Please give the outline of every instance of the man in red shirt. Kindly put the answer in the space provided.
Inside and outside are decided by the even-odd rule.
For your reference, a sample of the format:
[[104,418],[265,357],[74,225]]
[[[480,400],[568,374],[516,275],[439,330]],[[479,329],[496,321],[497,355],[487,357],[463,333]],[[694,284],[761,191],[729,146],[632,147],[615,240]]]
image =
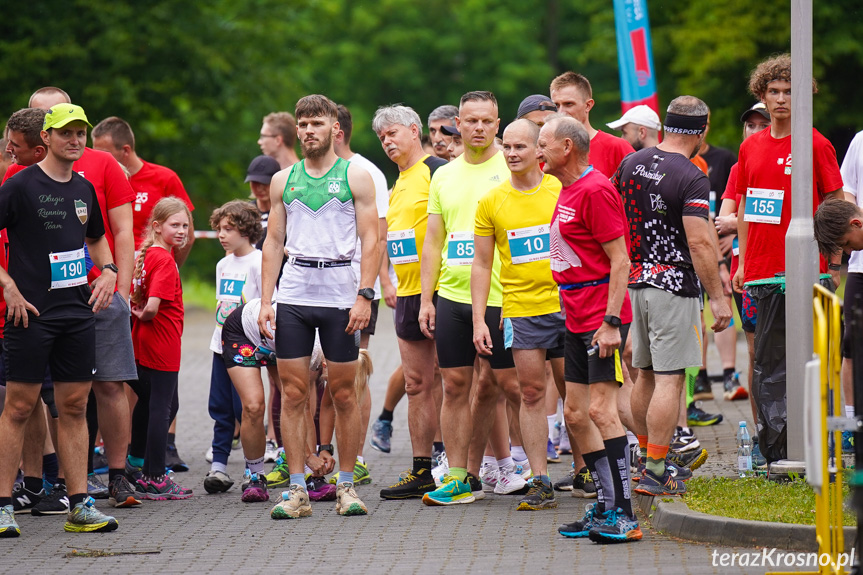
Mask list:
[[594,105],[591,85],[587,78],[580,74],[570,71],[558,76],[550,83],[550,95],[559,112],[569,115],[579,121],[586,129],[590,137],[590,149],[589,162],[594,168],[607,177],[612,176],[623,158],[635,150],[626,140],[595,129],[591,126],[589,118],[590,111]]

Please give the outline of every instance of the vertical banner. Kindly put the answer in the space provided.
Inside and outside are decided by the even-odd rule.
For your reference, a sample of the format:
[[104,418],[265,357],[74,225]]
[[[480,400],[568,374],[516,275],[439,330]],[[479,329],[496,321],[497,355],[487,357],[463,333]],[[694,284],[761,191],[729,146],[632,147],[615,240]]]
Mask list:
[[656,89],[652,53],[652,47],[647,9],[647,0],[614,0],[615,23],[620,76],[622,108],[623,113],[634,106],[645,104],[660,114]]

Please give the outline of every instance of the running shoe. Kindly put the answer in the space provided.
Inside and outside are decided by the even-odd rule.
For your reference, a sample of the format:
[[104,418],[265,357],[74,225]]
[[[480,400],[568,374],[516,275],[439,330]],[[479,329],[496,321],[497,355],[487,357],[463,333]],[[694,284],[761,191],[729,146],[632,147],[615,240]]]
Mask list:
[[516,469],[519,475],[520,475],[527,481],[533,476],[531,468],[528,460],[524,460],[523,462],[519,462],[515,461]]
[[518,467],[513,464],[500,469],[498,474],[496,486],[494,488],[495,493],[501,495],[511,494],[520,490],[526,486],[527,482],[518,471]]
[[193,490],[183,488],[174,482],[171,476],[167,474],[157,478],[148,478],[145,476],[138,480],[138,484],[144,489],[143,495],[145,499],[152,500],[179,500],[191,498],[193,494]]
[[103,513],[96,508],[94,499],[88,496],[82,503],[76,504],[74,508],[69,512],[67,520],[64,526],[64,531],[77,533],[90,532],[107,532],[116,530],[118,527],[118,523],[116,519]]
[[766,470],[768,464],[766,459],[761,452],[757,435],[753,437],[752,460],[753,468],[759,469]]
[[41,499],[31,510],[31,514],[35,516],[58,515],[68,513],[70,509],[68,497],[65,484],[58,483],[54,485],[51,494]]
[[689,426],[709,426],[719,424],[723,419],[723,414],[709,414],[705,412],[693,401],[687,409],[687,421]]
[[474,503],[475,499],[471,487],[468,483],[460,480],[453,476],[447,475],[443,478],[442,485],[435,490],[424,494],[423,497],[423,503],[430,506],[462,504]]
[[317,477],[310,476],[306,477],[307,491],[310,500],[319,501],[331,501],[336,499],[336,486],[329,483],[322,477]]
[[104,450],[104,446],[101,445],[94,448],[93,463],[93,472],[97,474],[107,474],[109,470],[108,462]]
[[486,491],[493,492],[496,485],[497,485],[499,474],[499,469],[496,463],[484,463],[480,466],[479,477],[483,485],[483,490]]
[[276,441],[272,439],[267,439],[266,442],[265,448],[264,463],[270,463],[275,462],[279,454],[279,450],[278,445]]
[[209,447],[205,455],[205,459],[207,463],[212,463],[213,459],[213,451],[212,447]]
[[272,471],[265,476],[269,488],[287,488],[290,484],[290,473],[287,464],[282,457],[281,461],[277,459],[276,464]]
[[445,452],[437,458],[437,465],[432,470],[432,476],[434,479],[437,486],[441,486],[443,483],[443,478],[449,474],[449,468],[446,454]]
[[373,481],[368,468],[366,464],[357,460],[354,467],[353,482],[354,485],[364,485],[369,484]]
[[850,431],[842,431],[841,447],[842,451],[847,454],[852,454],[854,451],[854,433]]
[[595,484],[587,467],[585,466],[574,475],[573,482],[572,491],[571,495],[574,497],[592,499],[597,497],[597,492]]
[[25,488],[23,484],[16,484],[12,493],[12,504],[14,513],[22,513],[27,512],[31,509],[45,497],[46,493],[44,489],[37,493],[31,491]]
[[375,449],[384,453],[390,453],[391,449],[391,440],[393,428],[391,421],[378,419],[373,423],[372,430],[372,435],[370,439],[370,445]]
[[700,450],[701,446],[697,438],[691,430],[677,426],[670,446],[671,451],[684,452],[692,450]]
[[168,444],[166,450],[165,462],[167,471],[180,472],[185,472],[189,471],[189,467],[183,459],[179,455],[177,448],[175,444]]
[[471,473],[467,473],[466,481],[470,488],[475,500],[480,500],[485,498],[485,493],[483,490],[482,484],[478,477]]
[[708,454],[707,450],[702,448],[701,450],[676,451],[669,449],[666,457],[666,461],[671,463],[677,467],[694,471],[700,467],[708,458]]
[[415,473],[411,470],[398,482],[380,491],[380,498],[387,500],[394,500],[414,498],[422,498],[424,494],[434,491],[436,486],[429,469],[421,469]]
[[635,517],[630,517],[620,508],[607,511],[603,514],[604,521],[600,524],[595,526],[589,530],[589,537],[591,541],[602,544],[607,543],[620,543],[641,540],[643,536],[642,532]]
[[136,492],[134,488],[123,473],[115,476],[109,485],[109,496],[108,500],[109,504],[116,508],[124,507],[132,507],[141,505],[141,501],[136,498]]
[[662,477],[657,477],[647,469],[634,489],[634,492],[649,495],[676,495],[686,493],[686,488],[684,483],[673,476],[671,466],[666,466],[666,470]]
[[740,400],[744,400],[748,399],[749,395],[747,391],[740,383],[738,373],[734,373],[725,377],[723,384],[724,391],[723,396],[725,400],[729,401]]
[[560,457],[558,453],[550,439],[547,442],[547,463],[560,463],[561,461]]
[[344,482],[337,485],[336,500],[336,513],[343,516],[368,515],[368,509],[357,495],[353,483]]
[[680,467],[676,465],[667,459],[666,460],[665,465],[666,469],[671,475],[676,480],[685,482],[692,478],[692,471],[684,467]]
[[291,484],[288,489],[282,492],[281,497],[281,501],[272,508],[270,515],[273,520],[287,519],[293,519],[303,517],[307,517],[312,515],[312,508],[310,504],[308,495],[303,487],[297,485]]
[[87,478],[87,494],[95,499],[107,499],[109,496],[108,488],[95,473],[90,473]]
[[693,396],[693,400],[712,400],[715,398],[708,378],[699,373],[696,377]]
[[8,505],[0,508],[0,538],[20,537],[20,528],[15,520],[14,513],[14,509],[12,505]]
[[239,435],[233,437],[232,444],[232,450],[237,450],[241,448],[241,439]]
[[554,425],[553,430],[549,438],[556,449],[559,446],[562,434],[562,426],[560,421],[556,421]]
[[204,478],[203,483],[206,492],[211,494],[227,492],[232,487],[234,483],[228,475],[221,471],[216,471],[210,470]]
[[142,492],[137,483],[143,476],[142,468],[134,466],[126,459],[124,473],[127,479],[134,488],[139,492]]
[[529,491],[519,503],[516,510],[534,510],[551,509],[557,507],[557,502],[554,495],[554,490],[550,484],[545,484],[539,477],[535,477],[531,480]]
[[562,433],[560,437],[559,444],[556,452],[560,455],[571,455],[572,451],[569,437],[568,433]]
[[554,483],[554,489],[558,491],[572,491],[574,482],[575,472],[574,464],[572,464],[568,473],[566,477]]
[[431,457],[433,462],[437,462],[440,457],[445,454],[445,450],[442,448],[437,448],[433,446],[432,452],[432,456]]
[[247,469],[245,473],[248,480],[243,489],[241,500],[248,503],[253,502],[258,502],[269,501],[269,493],[267,487],[266,479],[262,474],[252,473]]
[[588,537],[590,530],[594,527],[602,524],[602,517],[597,515],[595,512],[596,503],[585,505],[585,513],[582,519],[574,522],[562,525],[558,528],[558,532],[565,537],[572,538],[583,538]]

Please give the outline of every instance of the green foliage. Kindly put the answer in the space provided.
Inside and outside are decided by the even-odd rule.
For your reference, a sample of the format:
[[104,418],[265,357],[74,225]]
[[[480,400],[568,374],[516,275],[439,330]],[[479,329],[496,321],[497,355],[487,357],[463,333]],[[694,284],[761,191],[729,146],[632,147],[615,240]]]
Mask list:
[[[261,117],[274,110],[292,111],[297,98],[310,92],[323,93],[351,108],[354,118],[353,148],[379,164],[392,182],[397,174],[369,127],[377,106],[402,102],[415,108],[423,119],[439,104],[456,104],[464,91],[490,88],[498,97],[503,125],[512,119],[520,99],[532,93],[547,93],[550,80],[565,69],[576,69],[591,78],[596,102],[591,121],[598,128],[620,116],[620,98],[612,2],[608,0],[441,0],[431,3],[408,0],[353,1],[343,0],[242,0],[118,2],[103,0],[43,0],[9,9],[0,22],[0,109],[6,115],[26,105],[29,94],[39,86],[60,85],[96,120],[115,114],[132,123],[141,157],[171,167],[181,176],[196,206],[197,227],[202,229],[211,210],[229,199],[248,195],[242,180],[249,161],[259,153],[256,143]],[[741,0],[722,2],[695,0],[682,4],[647,0],[652,27],[655,65],[661,105],[684,92],[702,97],[712,108],[710,142],[736,150],[740,140],[739,114],[754,101],[746,91],[748,73],[764,56],[790,50],[790,1],[753,6]],[[815,123],[842,154],[852,134],[863,126],[856,100],[855,72],[863,59],[863,8],[854,0],[815,1],[814,68],[821,92],[815,98]],[[216,241],[200,240],[183,272],[210,280],[215,263],[223,254]]]

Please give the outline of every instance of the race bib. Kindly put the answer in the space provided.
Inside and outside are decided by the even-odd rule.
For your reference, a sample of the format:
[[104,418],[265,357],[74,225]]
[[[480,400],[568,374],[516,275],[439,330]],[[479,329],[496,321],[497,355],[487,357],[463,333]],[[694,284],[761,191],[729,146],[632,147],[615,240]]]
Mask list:
[[773,224],[780,224],[782,211],[782,207],[784,196],[784,190],[780,190],[756,188],[748,188],[746,194],[744,221],[751,222]]
[[735,256],[739,256],[739,245],[737,236],[735,236],[732,242],[732,254]]
[[716,192],[712,190],[709,193],[709,216],[711,219],[715,218],[716,212]]
[[85,251],[83,247],[81,249],[63,252],[53,253],[49,254],[49,258],[51,273],[51,289],[58,289],[78,286],[86,284],[87,278],[85,259]]
[[387,243],[389,259],[394,265],[398,265],[419,262],[418,253],[414,229],[408,229],[406,230],[387,232]]
[[242,273],[223,273],[219,279],[218,294],[218,300],[228,302],[241,302],[243,289],[245,284],[246,274]]
[[537,261],[545,259],[549,259],[550,253],[549,224],[542,225],[511,230],[506,231],[511,257],[512,264],[520,264]]
[[447,265],[454,266],[472,265],[474,256],[474,236],[473,232],[451,232],[448,237]]

